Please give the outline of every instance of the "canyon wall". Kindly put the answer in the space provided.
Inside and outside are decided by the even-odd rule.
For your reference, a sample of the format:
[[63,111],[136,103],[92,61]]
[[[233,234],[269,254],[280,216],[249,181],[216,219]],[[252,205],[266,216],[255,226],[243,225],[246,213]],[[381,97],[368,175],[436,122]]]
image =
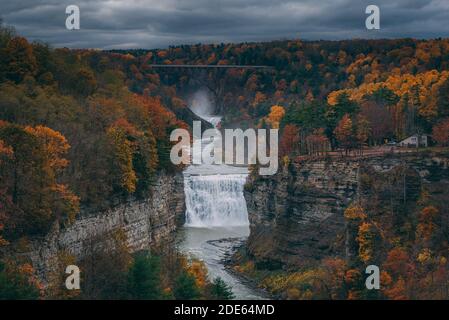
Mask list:
[[28,250],[22,254],[30,258],[38,276],[45,285],[48,273],[53,269],[60,252],[66,252],[75,257],[77,261],[82,259],[88,247],[118,230],[123,230],[126,235],[129,248],[133,252],[160,246],[174,240],[174,230],[183,223],[185,206],[182,174],[170,175],[161,173],[156,176],[151,196],[144,200],[130,200],[104,212],[98,212],[94,214],[87,214],[82,212],[73,224],[65,228],[55,225],[45,238],[32,240],[27,246]]
[[[449,186],[449,154],[425,153],[393,154],[383,156],[359,158],[335,158],[324,160],[306,160],[292,163],[279,169],[278,174],[271,176],[250,176],[245,187],[245,194],[248,210],[251,232],[247,245],[247,251],[261,268],[276,268],[290,266],[303,266],[312,265],[324,257],[333,256],[347,257],[353,253],[348,245],[348,236],[345,224],[344,211],[350,203],[356,200],[362,202],[368,207],[375,201],[384,201],[393,207],[397,203],[415,203],[424,184],[428,190],[438,187],[434,192],[444,192]],[[374,181],[381,186],[376,189],[372,187]]]

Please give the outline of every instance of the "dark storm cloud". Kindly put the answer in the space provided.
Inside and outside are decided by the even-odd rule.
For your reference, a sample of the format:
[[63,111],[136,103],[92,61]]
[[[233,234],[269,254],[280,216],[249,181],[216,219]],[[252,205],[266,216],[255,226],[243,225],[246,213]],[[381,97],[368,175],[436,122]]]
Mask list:
[[[208,43],[254,41],[293,38],[314,39],[382,38],[401,37],[431,38],[436,37],[449,37],[449,0],[305,0],[301,1],[277,0],[93,0],[24,0],[12,1],[0,0],[0,15],[6,23],[15,26],[19,33],[34,40],[41,40],[56,46],[106,48],[142,47],[147,48],[164,47],[175,44],[204,42]],[[365,29],[365,7],[370,4],[377,4],[381,10],[381,30],[369,31]],[[81,12],[81,30],[69,31],[65,29],[65,7],[71,4],[79,5]]]

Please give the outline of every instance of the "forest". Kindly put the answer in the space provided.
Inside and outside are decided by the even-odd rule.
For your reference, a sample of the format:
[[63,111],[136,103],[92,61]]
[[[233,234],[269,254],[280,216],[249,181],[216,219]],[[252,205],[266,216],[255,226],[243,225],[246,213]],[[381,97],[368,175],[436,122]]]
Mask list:
[[[214,97],[216,112],[224,116],[224,125],[280,129],[280,152],[285,162],[303,156],[321,156],[333,150],[355,151],[393,141],[399,141],[413,134],[431,135],[433,147],[443,148],[449,145],[449,39],[418,40],[414,39],[325,41],[288,40],[259,43],[186,45],[154,50],[100,50],[53,48],[44,43],[30,42],[16,33],[13,28],[2,25],[0,29],[0,246],[7,247],[12,243],[26,243],[29,238],[44,236],[55,222],[62,227],[72,224],[81,211],[100,211],[128,198],[146,198],[152,191],[152,178],[159,171],[172,172],[183,169],[170,164],[169,153],[172,145],[168,137],[174,128],[189,128],[194,117],[187,107],[188,93],[205,86]],[[96,291],[96,283],[107,266],[106,262],[91,270],[85,281],[91,289],[84,292],[83,298],[177,298],[232,297],[228,287],[219,279],[212,283],[207,280],[201,262],[187,262],[183,256],[131,255],[123,245],[123,236],[119,231],[111,241],[115,241],[118,261],[114,265],[113,290]],[[29,298],[49,297],[69,298],[56,289],[42,291],[30,265],[2,257],[0,268],[0,297]],[[437,204],[430,203],[423,193],[419,222],[419,238],[430,239],[441,218]],[[272,68],[258,70],[246,69],[211,69],[195,71],[173,68],[153,68],[151,64],[218,64],[264,65]],[[361,246],[361,259],[368,259],[369,251],[364,249],[364,243],[371,240],[371,225],[364,220],[363,208],[348,208],[345,215],[350,221],[357,221]],[[443,245],[433,257],[434,247],[423,247],[420,257],[426,264],[431,254],[433,272],[438,272],[438,260],[447,259],[447,238],[434,240]],[[404,251],[398,250],[387,253],[393,276],[401,267],[408,268]],[[149,271],[170,266],[169,278]],[[142,285],[132,281],[136,273],[150,277]],[[105,252],[92,252],[91,256],[100,262]],[[402,297],[391,288],[390,298]],[[62,254],[61,259],[70,260],[70,256]],[[348,298],[337,294],[334,298]],[[359,276],[354,272],[346,276]]]

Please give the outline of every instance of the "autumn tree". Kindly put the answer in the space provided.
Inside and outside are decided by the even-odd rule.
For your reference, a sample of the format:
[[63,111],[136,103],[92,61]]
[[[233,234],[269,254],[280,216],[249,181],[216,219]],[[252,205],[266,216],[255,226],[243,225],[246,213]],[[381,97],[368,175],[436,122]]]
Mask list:
[[449,117],[449,78],[447,78],[441,85],[439,88],[438,101],[437,100],[438,108],[438,113],[440,117]]
[[383,293],[390,299],[399,300],[408,299],[408,291],[406,285],[406,280],[412,279],[415,270],[413,264],[411,263],[409,255],[405,248],[395,247],[388,252],[387,257],[382,266],[382,281],[385,280],[385,284],[382,289]]
[[382,144],[385,138],[390,138],[393,134],[394,129],[393,126],[393,119],[391,113],[385,105],[372,101],[366,101],[361,104],[361,114],[364,118],[369,124],[369,134],[370,142],[375,145]]
[[199,289],[204,289],[206,286],[208,281],[207,278],[208,274],[207,269],[204,263],[204,262],[195,259],[191,261],[187,269],[190,274],[194,276],[196,285]]
[[124,190],[125,192],[132,193],[136,190],[137,177],[133,169],[133,165],[132,161],[133,157],[133,143],[127,139],[126,133],[124,129],[117,126],[113,126],[107,130],[107,135],[113,149],[113,154],[111,160],[111,172],[115,173],[116,178],[114,179],[116,187]]
[[312,134],[309,135],[305,138],[306,142],[306,150],[307,154],[312,155],[317,155],[324,154],[328,151],[330,150],[330,144],[329,140],[325,134],[324,128],[319,128],[314,130],[313,130]]
[[362,115],[360,113],[357,117],[356,122],[355,137],[360,150],[360,153],[362,153],[363,147],[366,142],[367,142],[370,135],[371,130],[369,121]]
[[[131,298],[138,299],[138,295],[130,297],[129,287],[130,289],[130,279],[134,275],[132,271],[133,259],[127,241],[126,232],[121,228],[117,228],[109,233],[93,236],[83,243],[83,248],[84,254],[79,264],[82,273],[80,297],[86,299],[122,299]],[[145,286],[146,277],[151,277],[151,274],[145,274],[145,270],[140,270],[144,273],[139,275],[143,281],[140,285]],[[62,261],[70,260],[70,257],[66,257],[59,255]]]
[[34,276],[34,271],[31,265],[27,263],[20,263],[8,260],[10,261],[0,261],[0,300],[34,300],[39,298],[40,296],[41,285]]
[[266,120],[267,123],[271,125],[271,127],[275,129],[279,128],[279,126],[280,122],[285,114],[285,111],[283,107],[281,106],[275,105],[271,107],[271,109],[270,113],[268,116]]
[[292,124],[289,124],[284,127],[282,136],[281,136],[279,148],[280,148],[280,156],[290,155],[292,152],[298,150],[299,144],[299,128]]
[[446,118],[441,121],[433,127],[432,134],[432,138],[441,146],[448,146],[449,144],[449,118]]
[[384,269],[389,272],[393,276],[405,276],[410,275],[413,270],[413,267],[410,262],[410,258],[408,253],[406,249],[401,247],[394,247],[388,252],[387,257],[383,265]]
[[6,216],[5,232],[10,237],[16,237],[25,234],[41,234],[46,232],[56,219],[61,223],[70,222],[78,210],[78,198],[69,191],[66,186],[57,183],[58,173],[67,163],[63,156],[68,149],[68,145],[64,137],[57,132],[45,127],[27,128],[10,124],[0,125],[0,138],[12,149],[13,155],[12,160],[3,165],[4,169],[0,172],[1,176],[1,188],[11,200],[11,211]]
[[33,49],[26,39],[22,37],[14,37],[8,41],[5,48],[0,48],[1,53],[0,54],[4,59],[1,64],[2,67],[0,72],[3,73],[6,78],[17,83],[23,80],[26,75],[34,75],[36,71],[37,65],[36,59],[33,53]]
[[365,263],[369,263],[373,261],[377,257],[376,250],[378,249],[379,235],[378,231],[374,224],[368,222],[364,222],[359,225],[357,240],[359,248],[359,259]]
[[[4,189],[0,189],[0,247],[8,244],[8,242],[2,237],[2,233],[7,216],[8,208],[11,205],[9,197]],[[2,164],[4,161],[8,161],[13,154],[12,149],[4,144],[4,142],[0,139],[0,174],[3,169]]]
[[345,114],[342,119],[338,122],[337,126],[334,131],[337,140],[340,146],[344,148],[345,150],[346,156],[353,145],[354,140],[353,131],[353,124],[349,114]]
[[425,206],[421,211],[418,217],[419,221],[416,230],[416,238],[421,240],[428,241],[432,236],[435,232],[438,226],[439,210],[433,206]]

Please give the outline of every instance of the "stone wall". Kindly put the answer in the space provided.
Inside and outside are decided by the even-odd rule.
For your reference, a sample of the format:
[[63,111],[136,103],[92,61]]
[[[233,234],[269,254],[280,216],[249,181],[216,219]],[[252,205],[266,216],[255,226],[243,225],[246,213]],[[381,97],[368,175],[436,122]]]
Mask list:
[[[281,169],[276,175],[250,177],[245,188],[245,196],[247,203],[251,232],[247,245],[248,253],[253,256],[255,261],[263,267],[272,268],[284,267],[289,265],[300,266],[311,265],[326,256],[344,256],[351,253],[345,246],[345,220],[343,214],[346,207],[357,197],[362,197],[364,201],[370,201],[370,190],[360,190],[360,178],[367,175],[374,176],[378,179],[388,179],[389,174],[401,166],[405,166],[407,170],[406,188],[408,197],[419,193],[421,183],[445,182],[449,184],[448,155],[426,153],[420,154],[395,155],[360,159],[335,159],[302,161]],[[401,197],[400,192],[392,196]]]
[[87,247],[93,242],[119,229],[123,230],[126,234],[129,247],[133,252],[163,245],[167,242],[173,240],[174,231],[183,221],[185,206],[183,186],[183,179],[181,174],[174,175],[160,174],[156,177],[151,197],[145,200],[130,200],[104,212],[100,212],[83,216],[83,212],[73,224],[66,228],[61,228],[56,224],[45,238],[32,240],[28,247],[32,249],[23,254],[30,258],[38,276],[45,285],[48,272],[53,269],[58,253],[64,251],[74,256],[77,260],[82,259]]

